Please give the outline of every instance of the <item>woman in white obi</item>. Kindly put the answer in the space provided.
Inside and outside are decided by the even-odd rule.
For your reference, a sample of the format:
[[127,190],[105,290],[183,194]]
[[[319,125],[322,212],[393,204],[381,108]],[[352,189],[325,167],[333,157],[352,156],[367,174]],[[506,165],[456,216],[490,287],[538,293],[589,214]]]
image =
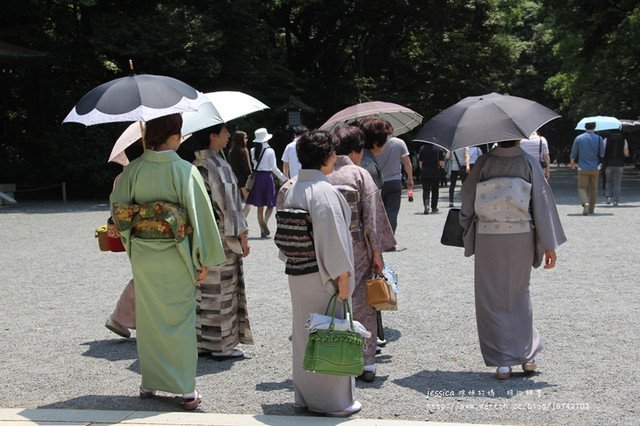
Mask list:
[[537,162],[520,148],[517,141],[500,143],[488,153],[479,158],[462,187],[460,221],[465,230],[464,238],[465,256],[475,255],[475,269],[474,273],[476,316],[481,351],[486,365],[497,367],[496,374],[497,379],[509,379],[512,365],[521,365],[523,370],[528,373],[536,369],[534,358],[542,348],[540,336],[532,321],[532,310],[529,290],[531,267],[540,267],[544,258],[544,269],[552,269],[556,262],[555,249],[566,240],[559,218],[553,194]]
[[[292,303],[292,325],[293,379],[296,412],[306,410],[331,416],[345,417],[360,411],[361,405],[354,397],[355,389],[353,376],[338,376],[305,371],[302,366],[308,336],[304,325],[310,313],[324,313],[333,295],[337,292],[341,300],[350,299],[355,287],[354,276],[353,247],[349,226],[351,219],[351,211],[345,199],[329,181],[327,175],[335,169],[337,140],[334,136],[325,131],[314,131],[304,135],[297,141],[297,155],[302,167],[295,182],[286,193],[282,209],[300,209],[308,212],[311,220],[315,260],[301,265],[296,265],[285,257]],[[340,316],[342,309],[338,308],[335,316]]]

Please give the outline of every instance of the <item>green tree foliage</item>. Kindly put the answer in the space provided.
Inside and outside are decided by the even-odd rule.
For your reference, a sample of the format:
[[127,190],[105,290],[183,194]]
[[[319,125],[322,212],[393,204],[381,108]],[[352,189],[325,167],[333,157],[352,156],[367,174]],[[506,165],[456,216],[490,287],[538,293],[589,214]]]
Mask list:
[[280,1],[277,16],[282,27],[281,42],[288,52],[289,66],[306,81],[305,93],[317,101],[324,118],[336,111],[351,104],[377,99],[401,103],[418,110],[427,116],[467,95],[496,91],[504,91],[513,74],[512,66],[517,58],[508,38],[501,37],[501,32],[505,27],[501,19],[496,18],[501,1],[418,1],[396,0],[322,1]]
[[[402,104],[419,111],[426,120],[463,97],[495,91],[534,99],[552,108],[559,106],[571,122],[585,114],[598,113],[631,117],[638,115],[637,64],[640,28],[640,7],[634,1],[518,0],[163,0],[152,2],[113,0],[25,0],[4,3],[0,23],[0,41],[47,54],[27,57],[0,56],[0,163],[0,181],[15,182],[25,187],[67,181],[72,197],[106,197],[119,166],[104,164],[113,143],[128,123],[84,127],[60,122],[86,92],[99,84],[129,74],[128,60],[132,59],[136,73],[167,75],[183,80],[202,91],[241,90],[265,102],[272,109],[231,123],[248,131],[264,126],[276,134],[274,144],[277,150],[288,142],[285,114],[277,108],[294,96],[318,110],[303,117],[309,128],[319,125],[338,110],[360,101],[381,100]],[[141,149],[133,147],[129,155],[135,156]],[[187,143],[185,151],[195,148]]]
[[637,95],[640,83],[638,78],[640,51],[640,3],[630,0],[608,1],[547,0],[543,2],[548,17],[547,26],[553,48],[554,59],[559,65],[559,70],[548,78],[546,89],[560,100],[560,108],[574,121],[588,115],[607,115],[625,118],[633,118],[639,115],[640,101]]

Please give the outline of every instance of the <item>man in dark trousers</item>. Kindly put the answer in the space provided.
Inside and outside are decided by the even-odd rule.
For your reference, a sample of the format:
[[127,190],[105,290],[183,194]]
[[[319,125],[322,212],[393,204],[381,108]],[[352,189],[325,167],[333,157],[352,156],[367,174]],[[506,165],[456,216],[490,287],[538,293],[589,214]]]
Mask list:
[[437,209],[439,194],[439,182],[446,173],[444,170],[445,154],[444,150],[440,147],[429,143],[425,143],[420,150],[418,159],[421,172],[423,192],[424,215],[429,214],[429,198],[430,200],[431,212],[436,213],[440,210]]
[[624,158],[629,156],[628,144],[621,132],[617,130],[610,133],[604,140],[605,149],[604,162],[606,182],[605,189],[606,204],[611,204],[613,201],[613,206],[618,206],[620,196],[624,162]]

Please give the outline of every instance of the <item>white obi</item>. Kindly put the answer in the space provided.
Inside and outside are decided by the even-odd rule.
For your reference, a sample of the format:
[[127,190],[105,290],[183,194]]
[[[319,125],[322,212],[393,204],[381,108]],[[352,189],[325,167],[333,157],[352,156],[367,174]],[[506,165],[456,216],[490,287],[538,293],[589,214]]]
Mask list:
[[476,194],[474,206],[478,220],[477,227],[477,232],[483,234],[512,234],[529,232],[531,228],[531,214],[529,209],[531,198],[531,184],[523,179],[514,177],[496,177],[476,184]]

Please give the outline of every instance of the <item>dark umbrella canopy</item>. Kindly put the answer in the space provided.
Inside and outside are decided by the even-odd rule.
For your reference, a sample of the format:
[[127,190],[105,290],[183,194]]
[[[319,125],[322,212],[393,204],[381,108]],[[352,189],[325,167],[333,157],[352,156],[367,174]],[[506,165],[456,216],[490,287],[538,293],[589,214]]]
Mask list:
[[543,125],[552,120],[561,117],[557,113],[533,101],[518,97],[503,95],[496,93],[491,93],[485,95],[465,98],[441,112],[426,123],[413,140],[419,142],[425,142],[439,145],[451,151],[465,147],[483,144],[529,138],[532,133]]
[[622,126],[622,132],[627,133],[631,133],[640,132],[640,120],[620,119]]
[[77,122],[88,125],[112,122],[133,121],[146,121],[168,114],[197,110],[199,106],[209,101],[206,97],[192,87],[181,81],[170,77],[145,74],[140,74],[116,79],[96,87],[86,94],[76,105],[63,122]]

